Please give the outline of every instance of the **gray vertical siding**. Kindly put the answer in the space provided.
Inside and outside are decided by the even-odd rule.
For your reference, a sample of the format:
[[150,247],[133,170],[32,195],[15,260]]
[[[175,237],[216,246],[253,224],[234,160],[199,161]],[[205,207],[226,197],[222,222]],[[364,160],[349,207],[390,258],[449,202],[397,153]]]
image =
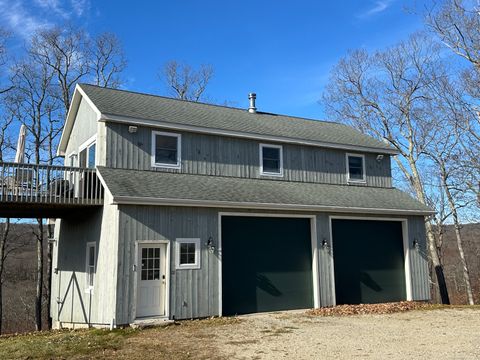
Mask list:
[[[429,272],[428,269],[428,260],[426,240],[425,221],[424,217],[420,216],[412,216],[408,218],[408,231],[409,239],[410,261],[411,274],[412,292],[412,296],[413,300],[430,300]],[[418,243],[418,247],[414,247],[413,242],[414,244],[415,239]]]
[[[115,316],[116,290],[116,283],[117,275],[115,269],[115,264],[117,260],[116,239],[117,231],[114,230],[118,225],[115,217],[116,213],[116,206],[105,205],[105,207],[94,211],[85,211],[79,217],[57,220],[56,231],[56,244],[54,248],[54,270],[52,276],[52,317],[54,321],[69,324],[82,323],[107,325],[111,323]],[[86,293],[86,242],[96,242],[96,270],[94,280],[94,289],[92,294]]]
[[[119,268],[117,306],[117,318],[119,324],[132,322],[135,318],[134,309],[134,293],[135,295],[133,265],[135,261],[135,242],[141,240],[169,240],[171,252],[170,273],[170,317],[179,319],[203,317],[218,315],[219,311],[218,306],[219,290],[218,281],[218,254],[209,252],[206,248],[205,244],[210,236],[216,244],[218,240],[218,213],[215,209],[136,206],[120,206],[120,227],[118,264]],[[201,269],[175,269],[175,238],[200,238],[201,250]]]
[[[335,304],[335,294],[334,279],[332,271],[333,269],[333,259],[332,244],[330,234],[330,223],[328,214],[322,213],[317,215],[316,219],[317,223],[317,245],[319,253],[318,265],[319,271],[320,306],[331,306]],[[323,241],[326,240],[327,245],[323,247]]]
[[[184,132],[180,132],[182,136],[182,166],[180,170],[156,168],[151,166],[151,156],[152,128],[139,126],[137,132],[132,134],[128,132],[128,125],[114,123],[107,123],[106,136],[106,167],[146,170],[155,170],[221,176],[231,176],[249,178],[265,178],[259,174],[259,141],[254,140]],[[289,144],[283,144],[284,177],[273,177],[277,180],[339,184],[346,184],[346,151],[339,150]],[[377,162],[375,154],[365,154],[367,185],[378,187],[392,187],[391,178],[390,157],[385,155],[383,160]]]
[[80,145],[81,145],[94,135],[97,133],[97,115],[87,102],[83,98],[80,103],[74,124],[67,144],[65,161],[68,161],[68,156],[73,152],[78,153],[78,149]]

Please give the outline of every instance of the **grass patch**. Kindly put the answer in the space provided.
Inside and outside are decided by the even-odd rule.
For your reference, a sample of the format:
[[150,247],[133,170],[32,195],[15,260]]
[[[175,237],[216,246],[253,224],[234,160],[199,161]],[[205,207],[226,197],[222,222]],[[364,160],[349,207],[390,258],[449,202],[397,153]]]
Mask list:
[[96,329],[89,330],[59,331],[41,332],[21,335],[0,337],[0,359],[26,359],[69,358],[94,354],[100,354],[106,351],[115,351],[121,348],[128,337],[135,335],[138,331],[129,328],[125,329],[119,329],[112,331]]

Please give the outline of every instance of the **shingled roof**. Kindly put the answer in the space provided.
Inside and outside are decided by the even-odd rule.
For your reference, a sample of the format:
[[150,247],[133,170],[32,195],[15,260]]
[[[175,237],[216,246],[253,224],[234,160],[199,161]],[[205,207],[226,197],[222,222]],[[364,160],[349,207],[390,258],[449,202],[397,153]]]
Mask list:
[[98,167],[99,174],[113,197],[114,202],[118,203],[133,204],[202,206],[234,208],[323,211],[358,213],[397,214],[405,214],[426,215],[434,212],[405,193],[395,188],[380,188],[361,186],[320,184],[316,183],[291,182],[279,180],[254,179],[171,173],[152,171],[143,171]]
[[321,146],[349,149],[353,148],[365,151],[396,154],[396,150],[381,141],[363,134],[352,127],[336,123],[261,112],[251,113],[244,109],[193,102],[158,96],[106,88],[85,84],[79,84],[80,88],[91,101],[101,114],[103,119],[114,121],[127,118],[129,122],[142,121],[148,121],[150,125],[166,126],[166,125],[187,127],[193,131],[196,129],[219,130],[246,137],[275,137],[278,141],[287,140],[295,142],[317,144]]

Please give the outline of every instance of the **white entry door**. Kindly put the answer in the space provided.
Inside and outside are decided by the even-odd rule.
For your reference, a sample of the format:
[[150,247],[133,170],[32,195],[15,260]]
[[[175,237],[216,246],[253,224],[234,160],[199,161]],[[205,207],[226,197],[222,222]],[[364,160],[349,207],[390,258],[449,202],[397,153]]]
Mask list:
[[137,296],[136,317],[143,317],[161,316],[165,315],[166,275],[167,266],[166,261],[166,244],[140,244],[138,249],[137,284]]

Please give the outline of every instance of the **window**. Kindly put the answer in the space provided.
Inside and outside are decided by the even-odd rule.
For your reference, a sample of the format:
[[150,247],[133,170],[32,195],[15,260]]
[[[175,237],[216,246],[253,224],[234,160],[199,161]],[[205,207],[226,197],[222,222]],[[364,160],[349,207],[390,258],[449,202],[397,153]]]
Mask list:
[[191,239],[176,239],[176,269],[200,269],[200,239],[196,238]]
[[141,261],[141,280],[160,280],[160,248],[156,247],[151,247],[149,248],[142,248]]
[[347,154],[347,182],[365,182],[365,172],[364,159],[364,155]]
[[181,150],[181,135],[179,134],[152,131],[152,166],[158,167],[175,168],[180,168]]
[[96,163],[96,136],[94,136],[88,140],[83,144],[79,147],[79,162],[78,166],[80,167],[87,168],[94,168]]
[[90,293],[93,289],[94,285],[94,280],[96,261],[96,243],[94,242],[89,242],[88,244],[87,242],[86,253],[86,291]]
[[270,176],[283,176],[283,151],[282,146],[278,145],[274,145],[260,144],[260,174]]

